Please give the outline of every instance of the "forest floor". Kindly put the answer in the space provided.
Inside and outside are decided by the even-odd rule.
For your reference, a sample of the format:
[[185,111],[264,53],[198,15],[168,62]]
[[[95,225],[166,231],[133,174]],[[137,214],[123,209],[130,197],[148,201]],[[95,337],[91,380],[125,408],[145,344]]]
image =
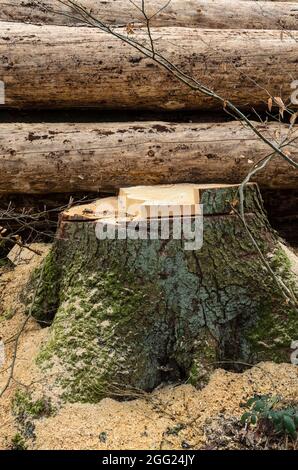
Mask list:
[[[278,395],[291,402],[298,402],[298,367],[290,364],[261,363],[240,373],[217,369],[212,375],[207,385],[199,390],[188,384],[160,388],[151,393],[129,401],[122,402],[111,399],[104,399],[97,404],[71,404],[53,403],[52,413],[27,421],[24,435],[24,421],[12,411],[12,402],[18,389],[41,397],[46,386],[45,380],[35,362],[36,355],[41,345],[47,338],[49,328],[42,328],[33,320],[29,320],[20,337],[17,350],[13,379],[4,394],[0,399],[0,449],[12,449],[21,445],[29,449],[102,449],[106,450],[123,449],[209,449],[266,448],[267,442],[240,424],[240,418],[244,411],[241,405],[249,398],[257,394],[262,395],[267,394]],[[6,386],[9,375],[9,366],[15,353],[15,337],[22,327],[26,317],[20,297],[33,269],[40,264],[42,258],[49,249],[49,245],[35,244],[33,248],[43,252],[42,256],[32,255],[32,259],[24,264],[20,263],[13,268],[7,265],[0,268],[0,335],[6,343],[6,360],[0,371],[0,391]],[[289,444],[278,442],[277,447]]]

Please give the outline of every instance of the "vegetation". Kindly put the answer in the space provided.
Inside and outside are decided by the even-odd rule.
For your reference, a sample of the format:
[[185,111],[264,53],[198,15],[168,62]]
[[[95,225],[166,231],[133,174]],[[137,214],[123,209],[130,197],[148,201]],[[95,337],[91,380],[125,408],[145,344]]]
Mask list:
[[12,450],[26,450],[28,441],[36,440],[34,419],[37,419],[50,416],[53,412],[53,408],[49,399],[43,397],[34,401],[30,392],[19,389],[16,393],[12,402],[12,411],[16,419],[18,429],[18,433],[12,438],[11,445]]
[[284,436],[289,436],[293,439],[297,440],[298,422],[298,405],[289,404],[285,404],[281,398],[277,396],[264,395],[262,396],[255,396],[249,399],[244,406],[250,409],[242,415],[241,420],[242,424],[246,424],[249,426],[254,426],[256,431],[265,434],[269,437],[273,435]]
[[25,440],[20,433],[16,433],[12,439],[11,442],[11,450],[27,450],[27,446]]
[[47,416],[52,415],[53,409],[49,400],[44,398],[39,399],[34,401],[30,393],[22,391],[23,390],[18,390],[15,395],[13,402],[13,411],[15,415],[16,415],[18,419],[24,419],[25,416],[30,417],[34,419],[37,419],[43,416]]

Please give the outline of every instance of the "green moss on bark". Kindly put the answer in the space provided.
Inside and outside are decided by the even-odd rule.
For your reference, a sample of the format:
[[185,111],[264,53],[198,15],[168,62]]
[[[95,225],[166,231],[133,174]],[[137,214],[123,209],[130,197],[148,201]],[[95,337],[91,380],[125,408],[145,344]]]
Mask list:
[[[291,351],[291,344],[298,336],[298,312],[296,308],[289,306],[286,300],[280,298],[280,293],[272,281],[271,284],[271,298],[264,301],[262,306],[259,311],[258,315],[254,318],[254,324],[248,329],[247,338],[250,346],[251,354],[251,360],[255,361],[272,360],[276,362],[289,362]],[[286,283],[287,287],[297,294],[297,284],[291,269],[291,263],[286,254],[281,247],[278,246],[270,258],[270,264],[276,276]]]
[[[25,301],[27,305],[31,305],[34,296],[35,294],[35,300],[31,312],[32,316],[43,325],[49,325],[54,317],[58,307],[60,298],[60,281],[61,269],[56,259],[55,248],[47,255],[42,267],[36,269],[33,274],[29,285],[25,294]],[[42,282],[39,281],[42,274]]]
[[133,275],[112,270],[93,272],[79,272],[73,266],[73,272],[68,274],[72,280],[63,290],[63,301],[60,305],[51,332],[51,339],[39,354],[38,361],[43,367],[53,366],[66,368],[61,383],[65,390],[64,397],[71,401],[97,401],[108,394],[114,383],[129,385],[132,381],[137,388],[153,389],[162,378],[157,379],[154,370],[159,368],[159,363],[166,354],[164,347],[165,338],[168,334],[164,322],[164,306],[160,293],[154,284],[141,282],[133,279]]

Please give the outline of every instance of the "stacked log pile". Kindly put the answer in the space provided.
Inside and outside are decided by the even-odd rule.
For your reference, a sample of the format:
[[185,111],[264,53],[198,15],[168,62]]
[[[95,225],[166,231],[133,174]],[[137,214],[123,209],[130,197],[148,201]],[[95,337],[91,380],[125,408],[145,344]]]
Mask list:
[[[11,124],[1,125],[0,144],[1,171],[0,180],[0,193],[36,193],[115,189],[122,185],[192,181],[229,183],[241,180],[251,164],[266,155],[266,146],[248,130],[243,128],[236,122],[218,124],[190,125],[145,122],[141,125],[131,122],[125,124],[111,123],[82,125]],[[5,103],[2,108],[30,109],[32,113],[39,108],[93,108],[101,110],[114,109],[116,114],[125,109],[153,110],[157,119],[162,111],[186,110],[222,112],[222,105],[214,99],[192,91],[139,52],[110,35],[85,26],[69,15],[53,13],[59,11],[66,14],[66,7],[57,1],[25,2],[0,0],[1,33],[0,38],[0,78],[5,84]],[[268,96],[279,96],[288,104],[292,92],[291,83],[297,74],[298,4],[294,2],[271,2],[208,0],[174,0],[152,20],[152,32],[159,50],[176,65],[243,109],[253,109],[262,112],[267,108]],[[81,3],[109,23],[120,28],[133,21],[133,35],[142,41],[146,35],[140,24],[140,13],[124,0],[107,2],[87,0]],[[297,173],[283,162],[274,159],[266,173],[256,176],[261,188],[297,188]],[[259,124],[267,137],[277,132],[287,133],[286,127],[271,123],[267,125]],[[294,158],[298,149],[294,142],[288,150]],[[149,2],[153,12],[160,6],[160,1]]]

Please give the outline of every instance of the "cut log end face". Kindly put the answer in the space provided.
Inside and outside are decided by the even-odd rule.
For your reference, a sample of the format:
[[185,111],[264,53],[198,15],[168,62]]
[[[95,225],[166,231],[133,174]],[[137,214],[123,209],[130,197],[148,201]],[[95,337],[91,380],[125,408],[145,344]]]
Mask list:
[[[224,206],[224,212],[230,213],[234,207],[238,205],[237,192],[240,185],[212,184],[175,184],[171,185],[139,186],[120,189],[118,197],[112,197],[101,199],[87,205],[77,206],[69,209],[62,214],[62,220],[99,220],[106,219],[110,221],[129,221],[143,219],[149,219],[159,217],[176,217],[184,215],[191,216],[203,214],[203,206],[206,205],[204,213],[208,214],[212,213],[222,213],[222,204],[220,210],[218,205],[213,206],[215,199],[219,198]],[[248,185],[249,190],[254,190],[256,185],[253,182]]]

